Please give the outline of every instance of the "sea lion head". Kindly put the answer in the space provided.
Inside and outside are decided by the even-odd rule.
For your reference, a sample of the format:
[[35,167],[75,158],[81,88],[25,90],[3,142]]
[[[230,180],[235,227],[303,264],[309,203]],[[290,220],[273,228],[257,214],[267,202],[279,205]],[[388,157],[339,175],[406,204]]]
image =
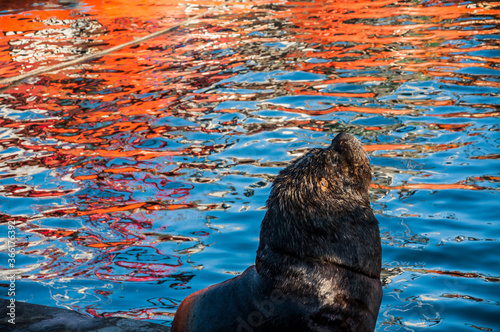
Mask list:
[[369,201],[369,188],[371,180],[371,171],[368,158],[361,144],[352,134],[340,133],[333,140],[330,146],[323,148],[315,148],[282,170],[274,181],[267,204],[267,211],[261,226],[260,242],[257,257],[257,268],[267,264],[270,270],[278,270],[268,265],[277,263],[272,253],[304,260],[311,259],[333,263],[373,277],[380,273],[380,259],[381,253],[378,223],[373,214]]
[[304,204],[321,205],[325,202],[331,206],[336,200],[352,200],[357,201],[361,199],[368,203],[368,192],[371,179],[371,170],[368,158],[361,144],[353,135],[346,133],[339,133],[332,141],[331,145],[326,148],[315,148],[302,157],[294,161],[290,165],[280,172],[274,183],[268,202],[268,208],[273,206],[275,199],[281,204],[293,205],[297,208]]

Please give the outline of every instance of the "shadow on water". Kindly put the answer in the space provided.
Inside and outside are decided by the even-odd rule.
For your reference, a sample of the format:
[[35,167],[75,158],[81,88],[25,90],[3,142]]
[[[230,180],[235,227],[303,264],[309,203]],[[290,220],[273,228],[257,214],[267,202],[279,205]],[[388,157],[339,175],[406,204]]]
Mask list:
[[[235,1],[172,33],[83,64],[28,79],[0,94],[0,231],[6,235],[9,223],[17,225],[16,269],[8,268],[7,237],[2,235],[2,280],[13,272],[19,275],[17,300],[62,306],[98,316],[130,316],[169,324],[180,300],[192,292],[241,272],[254,261],[260,223],[272,179],[289,161],[315,146],[327,146],[336,132],[345,131],[356,134],[369,154],[374,172],[371,201],[380,222],[384,253],[384,297],[376,331],[467,330],[495,331],[498,327],[499,240],[498,220],[499,174],[500,2],[484,1],[356,1]],[[0,77],[9,77],[115,46],[174,24],[217,5],[221,1],[49,1],[0,1]]]

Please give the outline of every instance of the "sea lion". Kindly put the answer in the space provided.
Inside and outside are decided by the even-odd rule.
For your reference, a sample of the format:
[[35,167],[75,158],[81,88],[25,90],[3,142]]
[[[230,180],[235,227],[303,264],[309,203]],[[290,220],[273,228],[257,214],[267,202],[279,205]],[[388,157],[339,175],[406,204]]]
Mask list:
[[374,330],[382,296],[382,288],[380,280],[381,262],[381,246],[378,223],[369,204],[369,187],[371,179],[371,171],[369,161],[359,141],[351,134],[341,133],[335,137],[329,147],[322,149],[313,149],[281,171],[273,183],[270,195],[267,201],[267,210],[261,225],[260,241],[255,265],[248,268],[239,276],[199,291],[187,297],[180,305],[175,316],[172,328],[173,332],[195,331],[240,332],[273,331],[344,331],[361,332]]

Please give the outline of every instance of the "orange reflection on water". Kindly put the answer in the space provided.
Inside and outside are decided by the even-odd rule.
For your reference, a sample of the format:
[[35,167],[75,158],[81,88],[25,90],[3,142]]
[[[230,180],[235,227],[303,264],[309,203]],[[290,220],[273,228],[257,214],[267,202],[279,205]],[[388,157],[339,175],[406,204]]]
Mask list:
[[488,189],[479,186],[473,185],[469,185],[460,183],[452,184],[437,184],[433,183],[423,184],[418,184],[412,183],[414,184],[407,184],[396,186],[388,186],[377,184],[371,184],[371,188],[376,189],[400,190],[415,190],[419,189],[430,190],[441,190],[454,189],[477,190],[481,190]]
[[[0,157],[3,169],[0,180],[11,181],[45,172],[41,185],[2,183],[0,192],[5,199],[31,199],[32,215],[0,214],[1,225],[11,221],[37,241],[19,240],[19,246],[27,256],[44,257],[40,267],[32,265],[21,276],[35,281],[77,280],[152,284],[169,283],[170,289],[191,287],[190,280],[202,265],[194,255],[212,241],[209,212],[230,210],[235,198],[249,201],[255,187],[266,187],[272,179],[272,172],[285,166],[296,148],[301,152],[330,140],[331,133],[350,131],[364,139],[365,150],[374,157],[392,161],[411,160],[423,163],[440,152],[465,154],[475,149],[476,135],[486,133],[492,126],[474,121],[499,118],[494,99],[479,99],[495,95],[464,89],[470,87],[500,87],[500,83],[489,74],[476,74],[471,68],[496,70],[499,59],[477,52],[500,49],[494,40],[480,45],[468,45],[472,37],[499,33],[496,20],[488,18],[479,22],[473,17],[499,16],[499,2],[459,2],[361,1],[270,1],[226,2],[227,6],[190,25],[163,36],[83,64],[33,78],[7,91],[1,99],[8,109],[25,113],[17,116],[1,115],[0,122],[7,133],[0,140],[4,153]],[[0,17],[3,34],[0,47],[0,76],[6,77],[102,50],[164,28],[225,2],[217,1],[110,1],[80,1],[77,7],[38,8],[32,6]],[[484,188],[464,181],[449,183],[420,183],[425,176],[411,169],[414,183],[372,184],[378,191],[439,190],[491,190],[499,177],[479,174],[472,181],[482,181]],[[174,301],[162,309],[147,302],[147,308],[111,312],[85,304],[87,312],[97,316],[126,315],[151,319],[171,315],[178,303]],[[103,298],[99,305],[116,296],[112,291],[96,288],[95,293]],[[468,156],[471,161],[500,159],[497,153]],[[266,144],[263,150],[247,151],[247,143]],[[384,169],[384,176],[396,178],[396,171]],[[234,193],[220,194],[234,185]],[[240,188],[251,190],[240,196]],[[37,116],[24,118],[31,111]]]
[[[436,67],[448,67],[452,68],[476,66],[479,64],[460,63],[463,58],[452,54],[472,52],[477,48],[442,47],[441,43],[450,39],[464,39],[470,36],[491,33],[487,30],[456,29],[456,24],[444,23],[449,20],[458,19],[471,14],[479,16],[496,16],[500,15],[499,2],[489,2],[483,6],[458,3],[439,6],[393,1],[375,1],[361,0],[352,1],[286,2],[293,8],[277,16],[290,18],[296,27],[297,33],[293,37],[306,41],[326,45],[337,42],[353,44],[324,47],[321,51],[310,52],[307,56],[338,60],[320,66],[312,64],[303,64],[305,70],[316,70],[330,67],[345,69],[358,69],[385,66],[397,66],[402,69],[417,72],[425,72],[432,75],[441,75],[441,71],[436,71]],[[389,49],[391,44],[405,44],[413,46],[408,49]],[[487,63],[479,63],[481,67],[495,67],[489,58]],[[478,22],[480,24],[497,24],[493,19]],[[470,18],[470,22],[465,21],[461,24],[466,27],[475,22]],[[387,18],[391,18],[390,22],[401,24],[391,25],[384,22]],[[374,26],[373,21],[381,23]]]

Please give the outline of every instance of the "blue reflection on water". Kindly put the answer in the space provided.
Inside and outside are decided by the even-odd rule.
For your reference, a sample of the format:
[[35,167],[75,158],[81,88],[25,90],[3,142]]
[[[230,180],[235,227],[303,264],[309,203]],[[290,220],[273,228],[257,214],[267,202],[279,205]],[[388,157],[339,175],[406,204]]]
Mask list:
[[[384,296],[377,331],[495,330],[498,326],[499,239],[498,218],[499,163],[498,84],[499,29],[492,23],[494,8],[440,1],[385,4],[377,0],[347,11],[340,3],[313,2],[264,7],[257,3],[246,13],[211,18],[129,51],[135,54],[119,54],[6,90],[1,96],[0,169],[0,234],[7,234],[9,221],[18,226],[18,300],[66,307],[96,315],[127,315],[169,324],[180,300],[195,291],[237,275],[254,262],[261,220],[272,180],[289,161],[314,147],[327,146],[338,131],[354,133],[368,149],[373,170],[372,204],[380,223],[382,239]],[[9,73],[37,62],[36,56],[59,52],[82,53],[81,45],[64,39],[52,20],[41,29],[48,42],[34,38],[29,29],[3,36],[10,49],[0,49],[13,60],[4,64]],[[73,34],[98,39],[111,35],[114,28],[127,26],[131,35],[144,32],[128,24],[129,12],[109,22],[97,6],[72,7],[76,14],[59,27]],[[29,6],[0,12],[31,14]],[[8,271],[5,251],[0,256],[3,277]],[[94,29],[101,23],[109,25],[107,31]],[[91,53],[94,40],[85,40]],[[160,1],[147,6],[167,6]],[[52,10],[48,3],[38,9]]]

